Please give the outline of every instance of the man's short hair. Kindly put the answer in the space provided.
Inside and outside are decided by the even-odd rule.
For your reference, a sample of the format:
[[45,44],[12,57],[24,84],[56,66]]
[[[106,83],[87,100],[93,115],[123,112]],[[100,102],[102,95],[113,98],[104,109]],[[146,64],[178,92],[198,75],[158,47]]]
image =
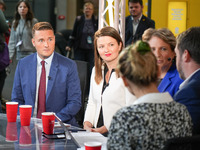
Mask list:
[[143,5],[143,1],[141,0],[129,0],[128,3],[129,5],[129,2],[134,3],[139,3],[142,7]]
[[35,24],[32,29],[32,36],[34,37],[36,29],[37,30],[52,30],[54,33],[54,31],[50,23],[48,22],[39,22]]
[[196,63],[200,65],[200,27],[192,27],[178,35],[177,40],[177,47],[180,53],[181,56],[185,50],[189,50],[188,51],[191,57]]

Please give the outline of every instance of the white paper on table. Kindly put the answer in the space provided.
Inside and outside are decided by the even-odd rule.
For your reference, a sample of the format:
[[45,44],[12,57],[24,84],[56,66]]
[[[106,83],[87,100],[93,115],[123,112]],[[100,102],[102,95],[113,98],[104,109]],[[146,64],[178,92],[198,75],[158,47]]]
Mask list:
[[83,150],[85,149],[84,144],[86,142],[100,142],[102,143],[102,147],[101,150],[106,150],[107,137],[105,137],[101,134],[97,132],[96,132],[80,131],[78,132],[72,132],[72,135],[81,147],[81,148],[76,149],[79,150]]

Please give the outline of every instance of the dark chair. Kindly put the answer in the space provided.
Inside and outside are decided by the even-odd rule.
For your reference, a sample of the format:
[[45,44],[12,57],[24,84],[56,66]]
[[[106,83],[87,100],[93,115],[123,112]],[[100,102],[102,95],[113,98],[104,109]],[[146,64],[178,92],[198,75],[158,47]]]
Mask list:
[[195,136],[187,137],[181,137],[169,139],[166,143],[164,148],[162,149],[165,150],[200,150],[200,135],[193,135]]
[[76,60],[73,60],[76,62],[79,76],[80,80],[81,92],[81,98],[82,106],[79,112],[77,113],[76,118],[77,121],[81,128],[82,126],[83,128],[83,122],[86,106],[88,98],[89,92],[90,81],[89,76],[89,66],[88,62]]

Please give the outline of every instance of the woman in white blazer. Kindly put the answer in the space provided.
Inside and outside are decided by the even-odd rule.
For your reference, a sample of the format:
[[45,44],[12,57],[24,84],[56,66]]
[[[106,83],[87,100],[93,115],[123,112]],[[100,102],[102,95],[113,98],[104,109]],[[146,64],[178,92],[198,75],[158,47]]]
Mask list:
[[125,87],[122,80],[117,72],[114,71],[117,66],[118,58],[119,54],[122,50],[123,44],[121,37],[115,29],[111,27],[104,27],[96,32],[94,38],[95,60],[95,66],[92,71],[91,79],[90,88],[89,98],[85,114],[84,123],[84,129],[89,130],[93,132],[98,132],[106,135],[109,129],[110,124],[113,116],[116,112],[116,111],[125,106],[127,106],[133,103],[136,97],[130,93]]

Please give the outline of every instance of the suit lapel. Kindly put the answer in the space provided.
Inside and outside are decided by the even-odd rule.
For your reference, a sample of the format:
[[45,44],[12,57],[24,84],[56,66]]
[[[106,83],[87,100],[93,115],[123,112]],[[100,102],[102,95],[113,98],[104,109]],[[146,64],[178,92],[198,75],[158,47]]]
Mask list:
[[160,92],[164,92],[171,83],[171,81],[168,73],[167,73],[164,78],[159,85],[158,88]]
[[174,78],[176,69],[175,65],[172,64],[171,68],[170,69],[165,76],[161,82],[158,87],[159,91],[162,92],[166,91],[167,87],[171,85],[172,83],[171,79]]
[[46,95],[46,99],[47,101],[50,94],[54,84],[56,77],[58,69],[58,60],[57,55],[55,52],[54,54],[51,65],[50,70],[49,77],[52,77],[48,80],[47,91]]
[[200,69],[194,74],[193,74],[192,78],[189,79],[189,82],[194,79],[195,79],[199,80],[200,76]]
[[31,61],[30,62],[28,69],[29,69],[29,75],[31,80],[30,81],[31,94],[33,99],[33,102],[35,102],[36,87],[36,82],[37,68],[37,54],[35,53]]
[[146,19],[144,15],[142,15],[142,17],[139,23],[135,34],[138,34],[143,31],[140,30],[143,30]]
[[129,27],[131,35],[133,35],[133,22],[132,24],[133,21],[131,15],[129,18],[129,24],[128,22],[129,26]]

